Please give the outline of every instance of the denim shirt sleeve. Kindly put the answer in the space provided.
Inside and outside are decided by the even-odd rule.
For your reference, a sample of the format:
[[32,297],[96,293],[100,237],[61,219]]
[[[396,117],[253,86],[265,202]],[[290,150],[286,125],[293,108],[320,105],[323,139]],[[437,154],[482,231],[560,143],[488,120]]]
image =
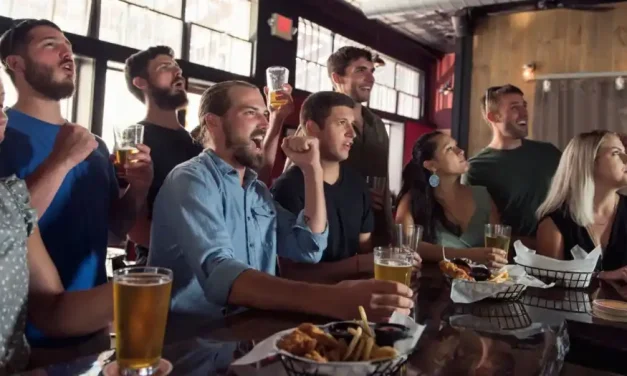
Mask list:
[[219,187],[214,178],[194,167],[186,166],[173,170],[158,193],[155,203],[152,230],[153,235],[158,230],[163,244],[158,245],[161,250],[175,251],[182,255],[182,259],[193,272],[203,290],[206,299],[213,304],[224,306],[228,304],[228,299],[232,285],[242,272],[252,267],[235,259],[231,238],[223,214],[223,205]]
[[295,215],[281,206],[280,204],[275,201],[277,217],[278,229],[277,235],[278,239],[278,243],[277,252],[279,256],[298,262],[311,263],[319,263],[327,246],[328,228],[328,224],[323,232],[319,234],[313,233],[305,222],[304,217],[304,210],[301,210],[298,215]]

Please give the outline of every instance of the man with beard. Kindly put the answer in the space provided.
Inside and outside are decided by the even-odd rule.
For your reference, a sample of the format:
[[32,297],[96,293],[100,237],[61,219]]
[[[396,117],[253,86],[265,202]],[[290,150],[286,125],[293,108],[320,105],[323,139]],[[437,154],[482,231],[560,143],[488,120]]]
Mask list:
[[[61,116],[59,100],[72,96],[75,85],[75,67],[71,45],[57,25],[45,20],[25,20],[9,29],[0,39],[0,58],[16,88],[18,95],[17,103],[7,111],[8,121],[4,142],[0,151],[0,176],[14,175],[26,179],[32,201],[40,216],[39,225],[43,241],[58,271],[65,291],[87,290],[107,282],[105,263],[109,230],[119,236],[125,236],[144,202],[152,179],[152,166],[149,147],[138,145],[139,153],[135,154],[133,163],[126,164],[124,174],[130,186],[120,195],[114,167],[110,161],[110,155],[104,142],[79,125],[70,124]],[[76,347],[80,351],[90,351],[87,340],[103,338],[95,335],[77,338],[47,338],[31,324],[25,332],[32,347],[57,347],[82,344]]]
[[487,188],[499,211],[502,223],[512,227],[512,236],[520,239],[529,247],[535,248],[535,235],[537,227],[536,211],[546,196],[561,156],[561,152],[553,144],[526,139],[528,132],[528,123],[527,104],[520,89],[508,84],[503,86],[489,87],[481,100],[482,112],[492,131],[492,139],[489,145],[468,161],[471,167],[463,178],[464,184],[484,186]]
[[139,264],[146,260],[150,239],[150,223],[154,200],[167,175],[175,166],[192,158],[202,152],[202,146],[196,143],[185,129],[179,122],[176,112],[186,106],[188,102],[184,78],[181,70],[175,59],[173,50],[166,46],[155,46],[131,55],[126,61],[125,70],[125,76],[128,89],[137,99],[146,105],[146,117],[138,123],[144,125],[144,143],[151,148],[154,170],[154,178],[148,193],[146,211],[140,215],[134,227],[128,235],[135,244]]
[[199,110],[203,139],[214,146],[200,155],[174,168],[164,183],[155,201],[148,264],[170,268],[176,276],[172,289],[172,311],[207,315],[218,318],[244,307],[310,313],[344,319],[357,318],[357,306],[365,306],[373,320],[383,320],[397,310],[407,314],[412,306],[411,290],[405,286],[391,281],[345,281],[333,286],[309,284],[275,277],[277,255],[298,262],[318,263],[327,244],[327,219],[318,139],[310,137],[286,137],[281,148],[303,173],[305,190],[304,209],[295,216],[275,202],[265,184],[259,181],[255,170],[263,164],[263,140],[268,129],[267,108],[259,88],[243,81],[228,81],[212,85],[202,96]]

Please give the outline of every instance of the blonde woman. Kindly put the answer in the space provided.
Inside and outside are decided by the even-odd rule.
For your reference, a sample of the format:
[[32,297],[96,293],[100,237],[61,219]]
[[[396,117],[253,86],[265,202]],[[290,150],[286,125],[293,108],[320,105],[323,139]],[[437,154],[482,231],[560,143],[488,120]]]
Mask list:
[[617,192],[622,188],[627,187],[627,160],[623,143],[617,134],[607,131],[594,131],[578,135],[568,145],[563,154],[546,199],[536,212],[540,222],[537,234],[537,251],[546,256],[562,260],[572,260],[570,250],[576,245],[589,252],[599,245],[603,248],[603,255],[598,267],[602,270],[598,277],[607,280],[620,280],[627,281],[627,215],[627,199]]

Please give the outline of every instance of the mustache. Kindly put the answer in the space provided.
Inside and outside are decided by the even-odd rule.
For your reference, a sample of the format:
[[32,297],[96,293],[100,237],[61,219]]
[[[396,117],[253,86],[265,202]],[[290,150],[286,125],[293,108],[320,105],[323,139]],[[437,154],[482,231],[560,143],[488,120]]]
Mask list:
[[250,138],[253,138],[257,136],[262,136],[262,137],[266,135],[266,130],[260,129],[258,130],[256,130],[251,133]]
[[74,64],[74,60],[70,58],[65,58],[67,59],[63,59],[60,63],[59,66],[62,66],[68,63],[70,63]]

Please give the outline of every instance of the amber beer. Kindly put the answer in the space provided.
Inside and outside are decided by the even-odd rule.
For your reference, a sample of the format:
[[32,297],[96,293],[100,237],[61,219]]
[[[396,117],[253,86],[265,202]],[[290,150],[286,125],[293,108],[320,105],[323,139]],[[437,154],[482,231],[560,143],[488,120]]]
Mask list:
[[172,281],[172,272],[166,268],[146,267],[132,267],[119,270],[114,273],[114,320],[115,324],[117,361],[122,374],[129,373],[135,374],[150,375],[157,371],[161,356],[170,300]]
[[280,91],[274,91],[270,92],[270,104],[272,108],[278,108],[288,103],[288,99],[281,99],[277,98],[280,93],[283,93]]
[[126,147],[124,148],[120,148],[115,150],[115,165],[123,167],[126,163],[130,163],[133,160],[131,156],[138,153],[139,151],[137,148],[133,147]]
[[507,254],[509,260],[509,250],[511,235],[511,227],[506,225],[492,224],[486,224],[484,233],[485,241],[485,248],[495,248],[504,250]]
[[410,286],[412,269],[412,257],[411,252],[397,247],[377,247],[374,251],[374,272],[376,280],[382,280],[395,281]]

